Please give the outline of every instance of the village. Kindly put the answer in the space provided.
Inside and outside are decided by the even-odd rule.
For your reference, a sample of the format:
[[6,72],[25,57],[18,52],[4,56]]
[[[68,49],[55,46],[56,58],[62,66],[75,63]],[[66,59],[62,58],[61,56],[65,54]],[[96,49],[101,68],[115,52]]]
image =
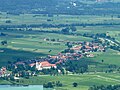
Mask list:
[[[60,64],[61,64],[69,60],[82,60],[80,59],[84,57],[88,58],[92,58],[96,56],[91,52],[105,52],[107,48],[107,45],[101,44],[98,42],[93,41],[91,42],[68,42],[65,44],[69,47],[68,48],[61,52],[56,55],[52,56],[53,55],[49,55],[46,57],[40,57],[39,59],[35,59],[31,60],[23,61],[22,60],[15,63],[9,63],[8,66],[3,66],[0,71],[0,77],[6,77],[6,76],[8,77],[12,75],[14,75],[14,80],[15,79],[17,79],[22,76],[22,74],[28,75],[32,76],[37,75],[36,70],[40,72],[42,72],[44,70],[48,70],[52,68],[53,69],[57,70],[57,73],[59,73],[59,74],[65,70],[62,71],[58,69],[57,69],[57,65]],[[15,71],[15,70],[19,68],[20,70]],[[26,67],[30,67],[27,69],[26,71]],[[24,73],[20,71],[22,71],[23,69]],[[46,73],[42,73],[43,75]],[[64,68],[63,66],[62,68]],[[13,73],[14,71],[14,74]]]
[[120,0],[1,0],[0,5],[0,90],[47,90],[120,90]]

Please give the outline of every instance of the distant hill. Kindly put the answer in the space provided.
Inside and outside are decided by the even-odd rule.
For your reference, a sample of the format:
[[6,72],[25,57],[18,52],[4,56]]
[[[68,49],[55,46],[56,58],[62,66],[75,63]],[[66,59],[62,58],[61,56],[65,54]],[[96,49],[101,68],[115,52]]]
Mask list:
[[[117,0],[114,0],[114,3],[113,0],[0,0],[0,11],[8,12],[10,14],[18,14],[25,13],[46,14],[93,14],[91,15],[96,14],[120,14],[120,9],[119,11],[120,6],[120,2],[117,2]],[[105,2],[106,1],[108,2]]]

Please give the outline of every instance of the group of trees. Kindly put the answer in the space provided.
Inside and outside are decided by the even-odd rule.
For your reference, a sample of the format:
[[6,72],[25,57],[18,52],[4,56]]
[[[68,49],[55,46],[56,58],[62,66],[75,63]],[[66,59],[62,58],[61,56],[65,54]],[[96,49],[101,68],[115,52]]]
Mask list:
[[61,30],[61,32],[65,34],[72,33],[78,30],[76,28],[75,26],[69,26],[71,27],[67,27]]
[[90,24],[84,23],[78,23],[66,24],[62,23],[64,24],[48,24],[44,23],[42,24],[34,24],[26,25],[28,24],[14,25],[0,25],[0,30],[10,30],[8,29],[12,30],[18,28],[20,28],[20,30],[26,28],[24,29],[31,30],[33,29],[31,28],[41,28],[39,27],[46,28],[63,28],[64,26],[63,32],[69,32],[67,31],[74,32],[76,31],[76,26],[84,26],[82,27],[91,26],[107,26],[116,25],[120,25],[120,23],[95,23],[97,24],[89,23]]
[[[1,40],[1,45],[7,45],[8,44],[7,40],[3,40],[2,42]],[[1,37],[8,35],[6,34],[2,32],[1,31],[0,36],[3,36]]]
[[87,72],[88,68],[88,66],[90,62],[84,59],[80,59],[82,60],[72,60],[74,61],[69,60],[66,62],[65,62],[64,66],[66,70],[74,73],[81,74],[79,73],[83,74],[83,73]]
[[17,64],[11,63],[6,66],[7,70],[12,71],[18,73],[20,71],[30,71],[28,70],[32,71],[36,71],[36,70],[35,66],[32,67],[26,64]]
[[[104,45],[106,45],[110,47],[112,49],[120,51],[120,45],[119,47],[120,43],[118,42],[117,42],[115,38],[110,36],[110,35],[105,34],[107,33],[100,33],[94,34],[88,33],[84,33],[83,36],[85,37],[89,37],[95,39],[94,41],[100,43],[102,43],[102,45],[106,46]],[[110,41],[105,40],[105,42],[103,43],[99,40],[99,38],[103,38],[108,39],[114,42],[115,44],[116,42],[116,44],[112,45],[110,45]],[[115,45],[117,44],[118,44],[119,45]]]
[[73,87],[77,87],[78,85],[78,83],[74,82],[73,85]]
[[[66,72],[62,69],[64,68],[59,65],[56,65],[59,67],[56,68],[52,67],[49,69],[47,69],[37,70],[35,65],[32,67],[27,64],[19,64],[9,63],[6,67],[8,71],[12,71],[12,74],[10,75],[15,76],[26,78],[28,79],[29,77],[34,75],[34,76],[39,74],[43,75],[41,74],[46,75],[56,76],[59,75],[64,75],[65,73]],[[59,71],[60,69],[60,73]]]
[[54,38],[50,39],[51,38],[47,38],[44,40],[49,41],[55,42],[55,41],[59,42],[59,37],[58,39]]
[[[55,81],[57,82],[50,82],[43,84],[43,87],[46,88],[51,88],[58,87],[62,87],[64,85],[59,81]],[[77,87],[78,85],[78,83],[74,82],[72,83],[73,87]]]
[[106,33],[98,33],[94,34],[90,33],[84,33],[83,36],[86,37],[94,38],[95,39],[100,37],[105,38],[106,38],[110,39],[111,37],[109,35],[108,37]]
[[88,37],[96,39],[100,38],[104,38],[109,39],[113,41],[115,41],[115,38],[111,37],[108,33],[108,35],[105,33],[99,33],[93,34],[89,33],[88,33],[81,34],[85,37]]
[[7,45],[9,43],[5,40],[3,41],[1,41],[1,45]]
[[110,46],[111,49],[120,51],[120,46],[119,46],[113,45],[115,46]]
[[111,64],[107,66],[108,69],[104,72],[108,73],[112,73],[111,72],[113,73],[114,72],[120,72],[120,67],[116,65],[112,64]]
[[103,85],[99,86],[93,85],[93,86],[88,89],[91,90],[120,90],[120,85],[106,85],[108,86]]
[[11,75],[9,76],[0,77],[0,80],[4,80],[11,81],[15,81],[14,76]]
[[[17,15],[25,13],[42,14],[62,14],[79,15],[87,15],[85,14],[90,15],[99,15],[110,14],[108,15],[115,13],[113,14],[118,14],[120,13],[119,9],[120,7],[120,3],[116,2],[117,3],[113,2],[111,2],[101,3],[103,4],[99,3],[95,3],[95,0],[90,0],[93,1],[93,4],[86,3],[86,1],[84,0],[82,0],[82,3],[81,0],[76,0],[74,3],[76,3],[77,6],[74,6],[74,4],[68,0],[50,0],[52,1],[46,0],[43,1],[39,0],[41,1],[35,0],[31,0],[33,1],[29,0],[25,1],[26,0],[17,1],[13,0],[13,2],[8,1],[10,0],[6,0],[6,2],[3,1],[5,0],[1,0],[2,3],[0,3],[0,10],[8,13],[11,14]],[[100,9],[103,8],[102,10]]]
[[76,52],[72,49],[65,49],[65,50],[60,53],[72,53]]
[[9,63],[6,67],[8,71],[12,71],[12,74],[10,75],[15,76],[26,78],[28,79],[30,76],[34,75],[35,71],[37,73],[36,67],[35,66],[31,67],[29,65],[21,64],[16,64],[16,65],[12,63]]
[[8,34],[6,34],[2,32],[1,31],[0,36],[6,36]]
[[50,82],[43,84],[43,87],[46,88],[51,88],[58,87],[62,87],[64,85],[59,81],[55,81],[57,82]]
[[49,68],[51,69],[42,69],[41,72],[46,75],[46,74],[53,75],[54,76],[59,74],[58,71],[58,69],[53,67]]
[[13,22],[10,20],[6,20],[6,24],[7,23],[9,24]]

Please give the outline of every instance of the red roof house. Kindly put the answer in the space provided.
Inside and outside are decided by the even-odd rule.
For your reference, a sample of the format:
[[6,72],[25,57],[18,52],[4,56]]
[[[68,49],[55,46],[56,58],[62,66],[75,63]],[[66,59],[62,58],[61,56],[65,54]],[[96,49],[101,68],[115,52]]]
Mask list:
[[46,69],[50,69],[52,67],[56,68],[56,64],[51,64],[47,61],[42,61],[44,62],[36,62],[36,68],[39,70]]

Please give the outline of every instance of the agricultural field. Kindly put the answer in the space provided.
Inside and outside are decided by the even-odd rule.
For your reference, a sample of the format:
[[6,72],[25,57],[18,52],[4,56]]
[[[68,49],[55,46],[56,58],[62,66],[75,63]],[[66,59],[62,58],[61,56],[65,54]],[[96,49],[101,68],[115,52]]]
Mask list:
[[[28,25],[33,24],[50,24],[54,25],[63,24],[71,24],[75,23],[73,24],[82,23],[89,24],[93,23],[91,24],[102,23],[120,23],[120,18],[118,18],[118,15],[104,15],[106,16],[102,15],[66,15],[62,14],[49,16],[50,15],[44,14],[27,14],[13,15],[5,13],[2,12],[0,15],[0,24],[3,25],[20,25],[24,24]],[[8,21],[10,22],[7,22]]]

